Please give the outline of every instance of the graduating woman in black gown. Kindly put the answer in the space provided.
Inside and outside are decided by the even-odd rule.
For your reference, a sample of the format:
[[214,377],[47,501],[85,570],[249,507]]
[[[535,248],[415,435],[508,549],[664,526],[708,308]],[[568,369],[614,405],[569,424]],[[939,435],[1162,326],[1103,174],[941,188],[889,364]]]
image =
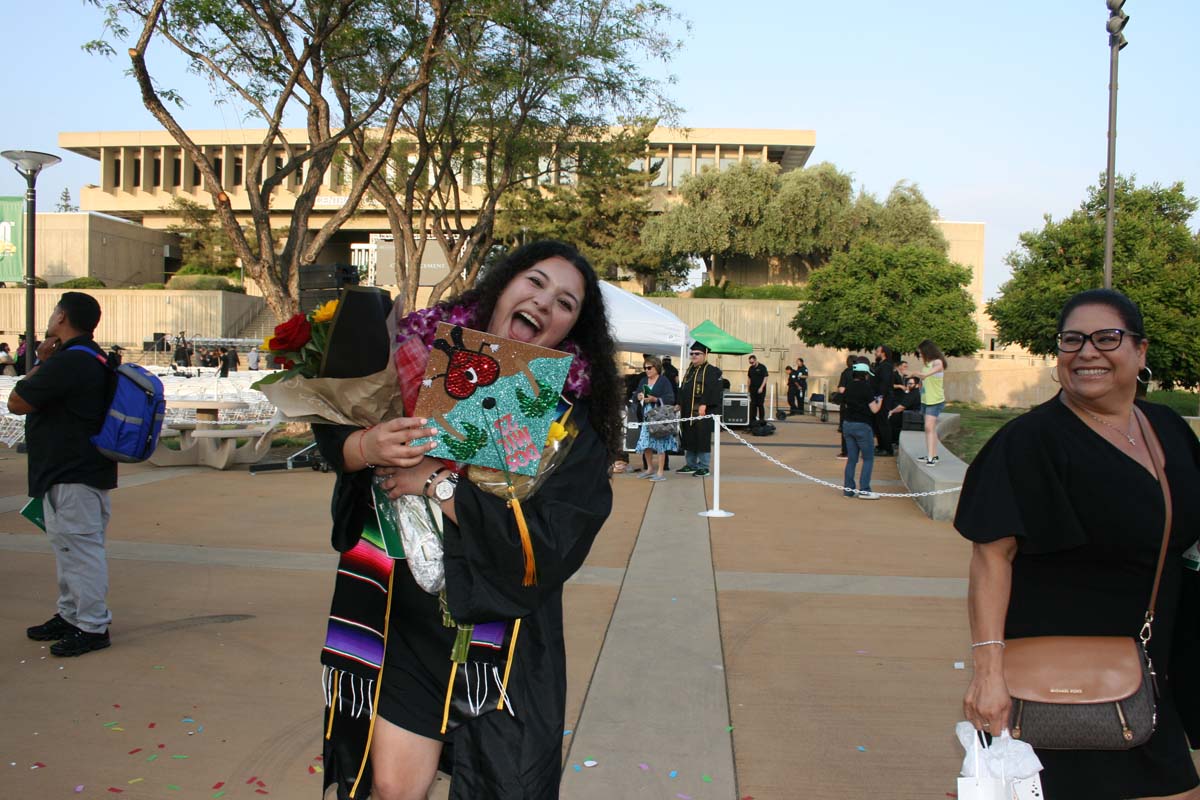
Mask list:
[[1173,501],[1173,522],[1149,650],[1158,672],[1157,726],[1148,743],[1125,751],[1039,750],[1045,800],[1118,800],[1157,797],[1197,800],[1200,791],[1186,732],[1200,745],[1200,726],[1194,700],[1200,673],[1185,661],[1195,653],[1197,626],[1196,573],[1184,569],[1182,554],[1200,536],[1200,443],[1181,418],[1168,408],[1135,399],[1137,381],[1145,379],[1148,343],[1140,311],[1123,295],[1107,289],[1078,293],[1065,305],[1058,324],[1060,394],[1009,423],[992,438],[969,468],[955,520],[956,529],[975,543],[970,568],[969,605],[975,671],[963,703],[966,717],[977,729],[999,734],[1009,723],[1011,702],[1003,673],[1004,639],[1046,635],[1135,636],[1142,626],[1162,539],[1165,508],[1148,447],[1159,443]]
[[[413,377],[419,383],[436,323],[442,320],[575,354],[558,418],[571,433],[567,455],[521,505],[536,564],[536,582],[528,586],[522,536],[504,499],[474,484],[471,470],[453,478],[443,463],[424,456],[432,446],[408,444],[432,432],[417,418],[398,418],[367,429],[314,425],[321,450],[339,472],[334,498],[334,548],[342,552],[325,649],[325,777],[343,799],[424,800],[439,768],[451,776],[450,797],[464,799],[558,797],[567,686],[561,587],[582,564],[612,505],[608,469],[620,447],[620,391],[613,344],[595,272],[573,247],[557,242],[538,242],[519,249],[487,273],[474,290],[438,306],[408,315],[397,327],[404,340],[396,359],[408,409]],[[444,517],[445,600],[420,588],[404,562],[387,559],[373,525],[371,474],[382,475],[389,497],[423,494],[439,504]],[[457,627],[474,625],[466,655],[455,658]]]

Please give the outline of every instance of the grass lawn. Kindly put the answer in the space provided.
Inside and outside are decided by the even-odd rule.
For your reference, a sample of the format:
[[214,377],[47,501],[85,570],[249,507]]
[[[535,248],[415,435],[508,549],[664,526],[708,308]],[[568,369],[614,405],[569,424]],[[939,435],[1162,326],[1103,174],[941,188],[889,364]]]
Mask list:
[[1026,409],[999,408],[963,403],[949,403],[946,407],[946,412],[959,414],[961,418],[961,426],[959,431],[943,440],[943,444],[964,462],[971,463],[978,452],[997,430],[1010,420],[1023,413]]
[[[973,404],[951,403],[946,406],[947,412],[961,414],[961,428],[957,433],[945,439],[943,444],[966,463],[971,463],[975,456],[992,435],[1007,422],[1022,413],[1025,409],[997,408]],[[1184,416],[1197,416],[1200,397],[1196,392],[1176,390],[1172,391],[1157,391],[1149,393],[1148,398],[1151,402],[1167,405]]]

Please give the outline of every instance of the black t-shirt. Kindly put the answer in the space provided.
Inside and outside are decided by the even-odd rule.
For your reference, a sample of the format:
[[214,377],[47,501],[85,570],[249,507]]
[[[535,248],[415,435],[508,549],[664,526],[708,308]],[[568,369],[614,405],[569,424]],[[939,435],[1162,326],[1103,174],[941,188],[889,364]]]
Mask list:
[[102,455],[88,439],[100,429],[108,409],[110,372],[93,353],[68,349],[80,344],[102,357],[102,351],[90,337],[78,337],[65,343],[55,355],[45,361],[36,372],[17,383],[13,391],[36,410],[25,416],[25,439],[28,450],[28,492],[31,497],[42,497],[51,486],[62,483],[82,483],[101,490],[114,489],[117,484],[117,463]]
[[792,386],[798,387],[806,383],[809,373],[807,366],[802,366],[794,369],[790,374],[788,380]]
[[750,389],[755,392],[759,391],[766,380],[768,373],[767,369],[764,364],[758,363],[748,369],[748,374]]
[[885,397],[889,397],[893,394],[894,374],[894,365],[890,360],[886,359],[875,363],[875,374],[873,380],[876,395],[880,395]]
[[843,422],[860,422],[868,424],[872,424],[873,414],[868,406],[874,400],[875,394],[869,380],[861,380],[851,379],[845,390],[843,407],[844,411]]

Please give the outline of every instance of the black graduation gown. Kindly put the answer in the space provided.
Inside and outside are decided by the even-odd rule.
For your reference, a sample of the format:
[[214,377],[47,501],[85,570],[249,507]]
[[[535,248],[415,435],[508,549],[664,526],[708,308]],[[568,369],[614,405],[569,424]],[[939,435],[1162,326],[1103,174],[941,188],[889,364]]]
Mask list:
[[[699,414],[699,406],[704,405],[708,413],[720,413],[722,400],[721,370],[713,365],[706,363],[700,366],[690,365],[682,383],[677,397],[681,410],[681,416],[688,417]],[[709,452],[711,448],[714,420],[707,419],[702,421],[681,424],[681,437],[683,450],[695,452]]]
[[[455,621],[464,624],[521,619],[507,691],[509,710],[487,712],[440,736],[437,731],[451,668],[450,653],[455,630],[443,627],[437,597],[420,591],[403,562],[396,562],[388,646],[383,670],[380,715],[399,726],[446,741],[440,768],[451,776],[450,797],[454,800],[558,798],[566,696],[566,660],[563,633],[562,586],[583,563],[596,536],[611,510],[612,496],[605,446],[587,419],[586,403],[577,402],[571,418],[580,428],[569,454],[532,497],[521,502],[536,555],[537,585],[523,587],[524,559],[514,517],[503,501],[462,479],[454,497],[458,524],[445,519],[444,552],[448,606]],[[369,508],[370,471],[339,476],[333,500],[335,548],[342,552],[355,544]],[[353,428],[313,426],[323,453],[336,466],[341,466],[341,445]],[[339,779],[339,798],[346,790]]]
[[[1086,425],[1056,397],[1007,424],[982,449],[967,472],[954,526],[967,538],[982,543],[1015,535],[1019,549],[1013,562],[1012,589],[1005,624],[1005,638],[1045,635],[1136,635],[1142,625],[1162,538],[1163,497],[1153,475]],[[1038,751],[1046,800],[1106,800],[1175,794],[1196,786],[1197,779],[1183,729],[1195,726],[1196,671],[1183,669],[1174,648],[1183,656],[1194,641],[1198,612],[1195,595],[1186,594],[1182,554],[1200,532],[1200,444],[1182,420],[1167,407],[1138,402],[1162,443],[1173,502],[1173,526],[1156,609],[1150,653],[1159,673],[1158,727],[1147,744],[1125,751]]]

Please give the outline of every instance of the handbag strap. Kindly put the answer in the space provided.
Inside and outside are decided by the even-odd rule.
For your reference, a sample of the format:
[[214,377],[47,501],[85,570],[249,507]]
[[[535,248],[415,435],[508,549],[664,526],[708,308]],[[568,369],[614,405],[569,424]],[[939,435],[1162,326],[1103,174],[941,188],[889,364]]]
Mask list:
[[1173,522],[1172,501],[1169,484],[1163,461],[1163,457],[1160,453],[1161,445],[1156,436],[1148,434],[1146,425],[1143,421],[1144,415],[1135,403],[1133,412],[1148,450],[1164,500],[1164,527],[1152,590],[1141,635],[1143,644],[1148,643],[1150,636],[1150,627],[1153,622],[1157,596],[1168,549],[1170,534]]

